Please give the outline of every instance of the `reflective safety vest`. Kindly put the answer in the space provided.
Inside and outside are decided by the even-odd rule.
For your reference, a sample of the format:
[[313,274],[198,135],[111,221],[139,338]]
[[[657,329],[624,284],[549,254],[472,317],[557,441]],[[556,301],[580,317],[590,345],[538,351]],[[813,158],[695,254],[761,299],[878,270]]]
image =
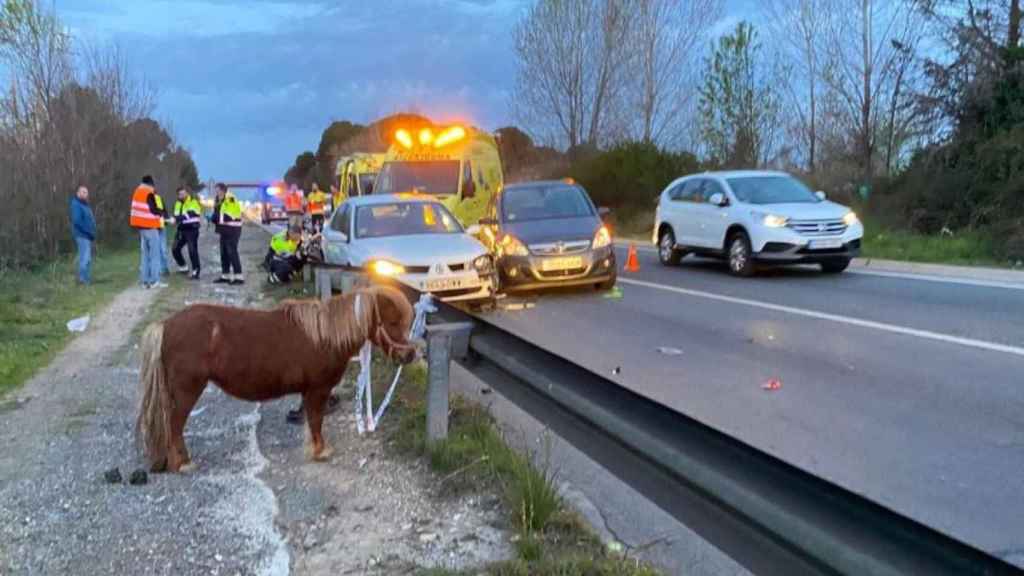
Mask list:
[[271,240],[270,248],[277,257],[286,258],[294,256],[299,247],[299,242],[289,239],[285,230],[274,235]]
[[200,203],[193,196],[188,196],[185,201],[179,200],[175,202],[174,209],[174,216],[179,226],[198,225],[201,220],[202,208]]
[[318,190],[311,193],[307,198],[310,214],[315,215],[320,215],[324,214],[324,208],[328,198],[327,194]]
[[155,202],[158,210],[161,212],[160,217],[160,228],[165,228],[165,219],[166,213],[162,198],[159,194],[154,194]]
[[302,213],[302,195],[297,191],[286,193],[284,201],[286,212],[291,213]]
[[135,228],[142,229],[157,229],[161,227],[162,219],[161,215],[155,214],[151,212],[148,202],[149,195],[154,193],[154,189],[150,186],[145,184],[141,184],[135,190],[132,197],[130,219],[130,225]]
[[224,226],[238,227],[242,227],[242,211],[241,206],[233,195],[228,194],[221,205],[220,214],[220,224]]

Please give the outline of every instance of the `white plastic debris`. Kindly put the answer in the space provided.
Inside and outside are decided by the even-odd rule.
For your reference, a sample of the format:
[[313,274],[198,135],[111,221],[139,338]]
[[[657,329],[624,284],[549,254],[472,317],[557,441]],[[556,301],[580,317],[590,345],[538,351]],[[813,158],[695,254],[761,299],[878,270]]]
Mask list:
[[67,329],[71,332],[83,332],[87,329],[90,319],[90,315],[85,316],[81,317],[70,320],[67,324]]
[[682,355],[684,353],[681,349],[670,347],[666,347],[658,347],[657,350],[660,353],[665,355],[672,356]]

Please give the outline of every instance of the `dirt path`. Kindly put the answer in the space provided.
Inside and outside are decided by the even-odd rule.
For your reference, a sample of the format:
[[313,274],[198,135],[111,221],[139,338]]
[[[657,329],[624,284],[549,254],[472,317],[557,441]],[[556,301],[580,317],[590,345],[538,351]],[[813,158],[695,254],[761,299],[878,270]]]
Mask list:
[[203,232],[200,243],[205,268],[202,281],[163,293],[133,288],[123,293],[43,371],[0,408],[0,574],[267,574],[389,574],[419,566],[469,566],[508,556],[509,536],[502,527],[503,514],[495,498],[467,495],[455,500],[434,496],[436,478],[420,464],[387,456],[381,435],[356,436],[348,407],[330,417],[324,426],[336,452],[332,462],[317,465],[304,461],[302,427],[284,423],[284,413],[298,398],[259,405],[230,399],[213,386],[208,387],[189,422],[185,437],[199,470],[189,475],[151,475],[147,486],[105,483],[103,472],[117,465],[125,477],[140,465],[131,439],[139,375],[132,330],[153,305],[169,310],[200,301],[239,306],[271,305],[261,291],[264,285],[256,264],[266,249],[266,234],[247,226],[241,248],[248,283],[240,288],[211,284],[219,271],[215,234]]

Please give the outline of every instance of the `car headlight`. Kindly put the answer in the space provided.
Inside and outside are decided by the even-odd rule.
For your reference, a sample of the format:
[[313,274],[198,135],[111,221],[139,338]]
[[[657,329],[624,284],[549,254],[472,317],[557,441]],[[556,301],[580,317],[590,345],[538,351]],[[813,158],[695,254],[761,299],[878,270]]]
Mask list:
[[601,226],[595,233],[592,243],[592,248],[595,249],[602,248],[610,245],[612,240],[610,232],[606,226]]
[[855,212],[851,211],[843,216],[843,221],[847,226],[851,226],[859,222],[859,219]]
[[520,256],[525,256],[529,255],[529,251],[521,241],[515,237],[509,234],[503,236],[500,244],[504,253],[509,255]]
[[385,260],[376,260],[371,263],[369,267],[373,273],[382,276],[387,276],[389,277],[404,274],[405,270],[402,266],[393,262]]
[[482,273],[488,273],[492,271],[493,267],[493,263],[491,257],[488,255],[483,255],[476,258],[473,262],[473,266],[476,271]]
[[788,219],[789,218],[773,214],[759,213],[755,213],[756,216],[761,218],[761,222],[765,227],[774,228],[779,228],[784,227],[788,224]]

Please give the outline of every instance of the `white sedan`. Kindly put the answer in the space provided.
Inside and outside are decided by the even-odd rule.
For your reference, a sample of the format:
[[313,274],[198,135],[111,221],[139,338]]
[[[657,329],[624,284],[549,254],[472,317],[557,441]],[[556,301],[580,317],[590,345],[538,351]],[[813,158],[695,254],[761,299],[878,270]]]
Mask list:
[[332,216],[324,230],[323,253],[327,263],[364,269],[375,275],[393,278],[417,290],[430,293],[445,301],[464,301],[491,298],[496,287],[496,275],[492,257],[481,243],[466,233],[458,221],[441,202],[425,194],[384,194],[354,197],[346,201]]

